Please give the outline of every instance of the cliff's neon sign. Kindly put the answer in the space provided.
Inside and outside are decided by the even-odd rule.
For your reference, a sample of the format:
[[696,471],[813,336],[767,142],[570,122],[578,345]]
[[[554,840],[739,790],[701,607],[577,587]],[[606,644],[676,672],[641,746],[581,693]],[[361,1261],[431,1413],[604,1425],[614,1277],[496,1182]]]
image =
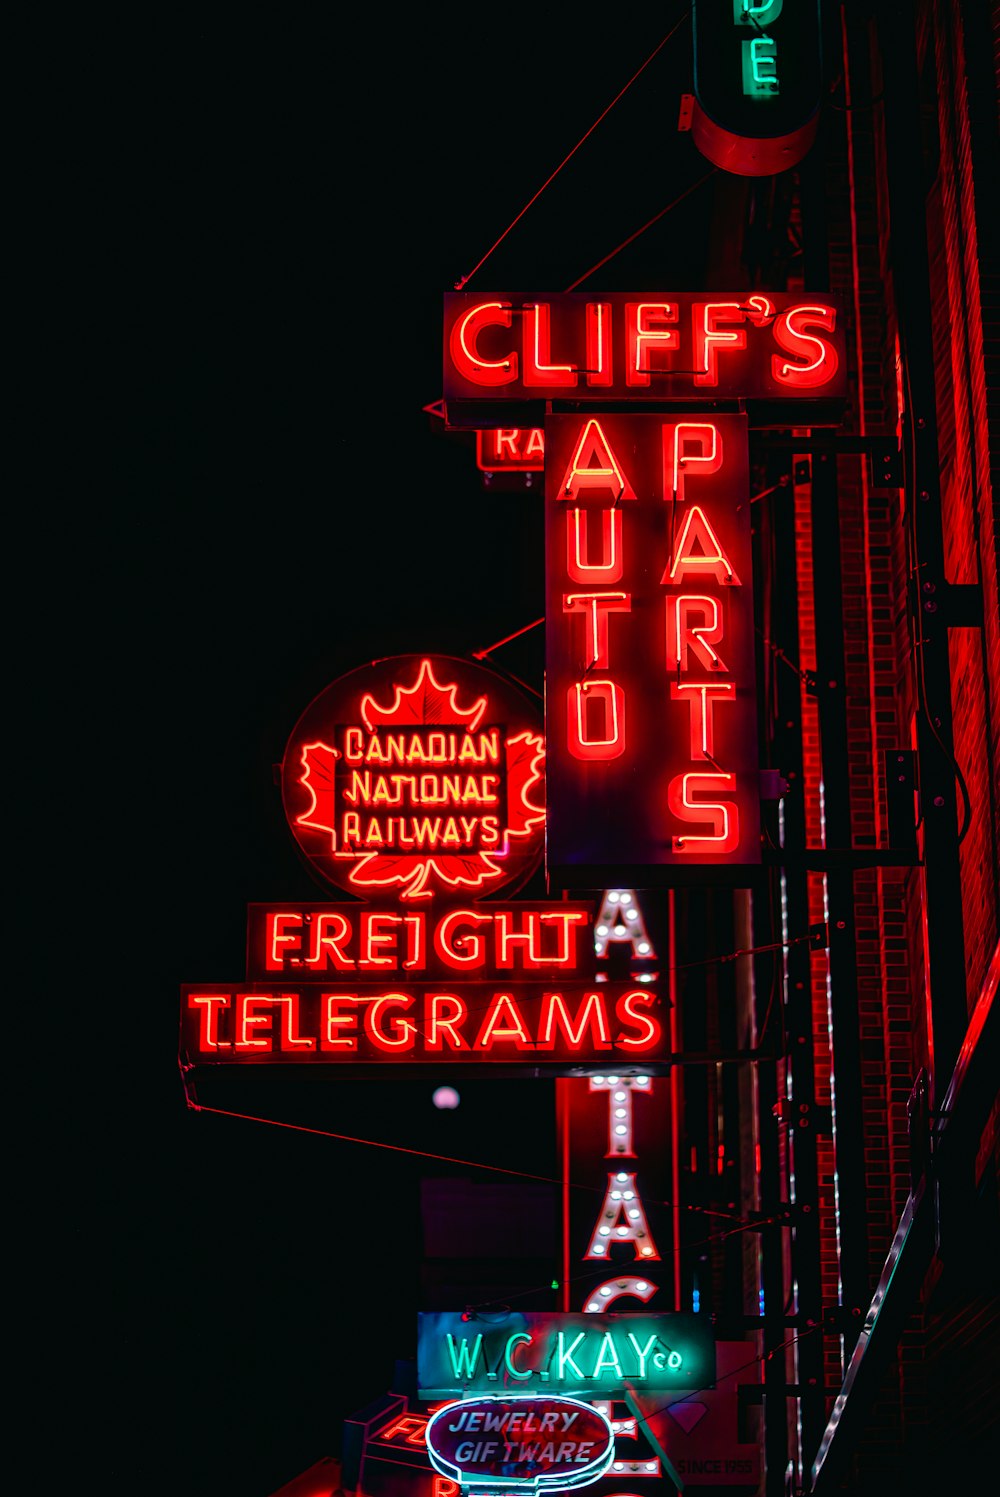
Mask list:
[[624,293],[609,293],[598,299],[583,293],[551,294],[542,299],[519,293],[473,295],[464,291],[445,295],[444,400],[451,424],[489,426],[479,440],[479,467],[491,466],[482,453],[495,452],[497,468],[542,455],[544,443],[528,428],[498,427],[496,418],[462,414],[462,402],[540,401],[557,397],[594,401],[727,397],[753,401],[842,400],[846,396],[844,320],[837,299],[824,296],[670,293],[642,300]]

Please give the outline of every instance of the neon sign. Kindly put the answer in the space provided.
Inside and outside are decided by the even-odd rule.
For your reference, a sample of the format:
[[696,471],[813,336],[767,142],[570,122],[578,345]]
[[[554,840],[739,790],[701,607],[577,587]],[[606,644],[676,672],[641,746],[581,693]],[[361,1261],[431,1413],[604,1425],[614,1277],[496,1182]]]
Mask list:
[[433,912],[401,906],[313,903],[253,904],[249,905],[247,972],[251,980],[268,982],[278,972],[298,979],[348,973],[365,982],[398,972],[413,976],[479,981],[527,973],[592,979],[594,971],[593,920],[589,904],[527,901],[523,903],[458,906]]
[[422,1399],[500,1391],[567,1392],[583,1398],[605,1398],[623,1395],[626,1385],[639,1390],[660,1391],[713,1385],[715,1370],[714,1340],[710,1328],[696,1316],[683,1314],[599,1314],[580,1312],[510,1312],[482,1321],[453,1312],[429,1312],[418,1315],[418,1390]]
[[402,901],[477,897],[522,884],[540,860],[544,823],[544,743],[531,706],[510,684],[479,664],[441,657],[401,656],[375,662],[338,679],[319,694],[297,723],[286,746],[282,769],[282,791],[288,825],[312,868],[325,880],[355,895],[396,893]]
[[613,1457],[614,1437],[606,1416],[584,1403],[564,1397],[524,1395],[506,1398],[486,1397],[449,1405],[432,1415],[426,1429],[426,1444],[431,1463],[438,1472],[466,1488],[494,1491],[512,1488],[532,1492],[569,1490],[595,1482],[607,1469]]
[[[523,413],[555,398],[589,402],[738,398],[755,404],[810,400],[810,420],[838,419],[846,391],[844,314],[836,297],[782,293],[653,293],[642,300],[636,293],[555,293],[539,297],[524,293],[477,294],[447,293],[444,300],[444,398],[448,425],[485,428],[478,448],[500,444],[512,459]],[[505,402],[515,419],[502,417]]]
[[[667,1219],[660,1206],[671,1190],[669,1162],[675,1147],[675,1126],[666,1100],[674,1079],[612,1073],[592,1074],[587,1081],[560,1080],[557,1084],[557,1114],[565,1180],[594,1187],[564,1193],[563,1248],[564,1305],[568,1308],[572,1279],[571,1255],[588,1263],[606,1264],[606,1276],[596,1283],[587,1276],[580,1308],[590,1313],[607,1313],[623,1299],[648,1305],[678,1260],[669,1239],[657,1250]],[[602,963],[627,955],[641,967],[657,960],[637,891],[619,888],[603,891],[595,931],[595,953]],[[621,1440],[642,1441],[635,1417],[618,1402],[608,1399],[599,1403]],[[640,1188],[636,1143],[636,1131],[658,1140],[658,1149],[646,1153]],[[651,1455],[638,1463],[644,1474],[660,1474],[660,1461]],[[656,1211],[656,1238],[649,1222],[644,1193]],[[656,980],[648,969],[638,979]]]
[[485,1065],[496,1074],[586,1074],[590,1067],[614,1067],[629,1077],[670,1064],[661,1003],[648,973],[630,974],[630,981],[608,982],[595,974],[593,909],[582,903],[527,901],[522,904],[458,904],[429,909],[398,904],[254,904],[249,907],[246,983],[183,985],[181,992],[181,1059],[186,1066],[302,1064],[350,1067],[352,1075],[376,1075],[392,1064],[475,1073]]
[[347,1493],[364,1493],[366,1497],[460,1497],[460,1485],[436,1473],[430,1463],[425,1436],[427,1422],[440,1405],[436,1403],[416,1411],[411,1408],[407,1396],[390,1393],[344,1421],[340,1489]]
[[[683,879],[683,870],[749,866],[760,860],[755,673],[746,420],[734,414],[693,417],[555,415],[546,419],[547,741],[551,765],[546,856],[550,875],[566,888],[623,878],[638,885]],[[705,321],[709,367],[717,341],[729,336]]]
[[646,1069],[668,1064],[660,999],[651,988],[619,983],[588,986],[516,982],[421,985],[388,981],[383,987],[332,979],[326,983],[298,984],[294,991],[281,986],[219,984],[183,985],[181,992],[181,1052],[187,1064],[314,1064],[350,1066],[355,1073],[393,1063],[479,1067],[486,1064],[536,1068],[599,1065]]
[[509,426],[477,431],[477,466],[481,471],[493,473],[514,472],[542,472],[544,468],[544,433],[541,427],[525,428]]
[[691,129],[699,151],[714,164],[731,173],[751,176],[772,174],[792,167],[805,156],[816,135],[822,91],[820,15],[818,0],[693,0],[694,94]]

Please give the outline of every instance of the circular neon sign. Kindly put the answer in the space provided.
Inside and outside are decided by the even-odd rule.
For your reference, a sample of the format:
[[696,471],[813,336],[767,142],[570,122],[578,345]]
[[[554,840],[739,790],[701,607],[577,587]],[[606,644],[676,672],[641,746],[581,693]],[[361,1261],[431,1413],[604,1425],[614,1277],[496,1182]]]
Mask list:
[[405,655],[383,659],[355,670],[329,684],[304,711],[288,740],[282,766],[282,799],[291,831],[311,866],[326,881],[361,898],[392,893],[402,900],[477,898],[522,885],[541,860],[545,820],[544,743],[539,714],[517,688],[480,664],[444,656]]

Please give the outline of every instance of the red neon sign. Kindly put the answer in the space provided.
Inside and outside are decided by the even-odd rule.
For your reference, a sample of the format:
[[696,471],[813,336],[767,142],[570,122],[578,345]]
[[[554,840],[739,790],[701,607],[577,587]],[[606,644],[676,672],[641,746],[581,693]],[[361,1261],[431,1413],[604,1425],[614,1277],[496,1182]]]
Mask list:
[[533,975],[554,979],[594,979],[593,908],[577,903],[456,904],[435,912],[399,905],[293,903],[249,905],[247,972],[251,982],[270,982],[277,973],[299,981],[349,976],[360,982],[380,981],[399,972],[409,981],[426,978],[466,981]]
[[522,884],[540,860],[544,823],[544,743],[533,708],[510,684],[479,664],[443,657],[401,656],[375,662],[333,682],[312,702],[291,733],[282,765],[282,792],[288,823],[302,851],[321,878],[355,895],[396,894],[403,901],[477,897]]
[[515,472],[542,472],[544,468],[544,433],[541,427],[524,428],[513,426],[477,430],[477,466],[482,471],[492,473]]
[[354,1072],[391,1063],[462,1066],[477,1070],[482,1064],[546,1067],[601,1065],[649,1070],[669,1060],[660,1000],[654,989],[622,983],[549,985],[536,982],[417,984],[401,979],[376,985],[331,979],[325,983],[299,983],[294,991],[282,984],[185,985],[181,991],[181,1054],[188,1065],[247,1063],[349,1065]]
[[567,888],[627,877],[633,883],[674,880],[682,869],[759,863],[759,801],[746,417],[692,413],[691,417],[558,415],[546,418],[547,740],[551,764],[547,853],[549,872]]
[[[484,403],[541,401],[557,398],[586,401],[738,398],[752,402],[842,402],[846,396],[846,348],[843,311],[837,299],[824,295],[721,293],[652,293],[645,300],[628,293],[587,294],[467,293],[446,293],[444,308],[444,399],[449,425],[491,427],[502,424],[484,413]],[[487,432],[483,440],[496,444],[496,434]],[[509,435],[515,428],[513,422],[502,427]],[[811,419],[824,419],[818,407]]]

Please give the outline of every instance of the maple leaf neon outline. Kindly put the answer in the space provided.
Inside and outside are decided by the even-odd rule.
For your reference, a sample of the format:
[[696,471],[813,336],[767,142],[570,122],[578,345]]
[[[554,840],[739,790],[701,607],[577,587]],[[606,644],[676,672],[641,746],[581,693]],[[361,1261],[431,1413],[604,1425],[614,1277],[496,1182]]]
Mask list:
[[[335,762],[340,756],[340,751],[320,740],[302,746],[301,759],[303,770],[298,782],[310,793],[311,802],[306,811],[296,817],[296,824],[330,832],[334,851],[337,843],[335,824]],[[316,755],[315,763],[311,756]],[[315,769],[315,782],[312,774]]]
[[[430,899],[434,891],[426,885],[432,872],[447,886],[477,888],[505,873],[495,860],[508,857],[511,837],[526,837],[545,819],[545,809],[529,799],[529,791],[541,781],[545,754],[543,737],[525,730],[505,740],[509,821],[513,796],[517,797],[516,815],[522,825],[504,828],[503,847],[493,853],[446,853],[427,856],[407,853],[338,851],[335,824],[335,762],[340,752],[320,740],[302,747],[303,772],[298,781],[312,796],[310,807],[295,819],[297,824],[329,832],[333,858],[356,863],[348,872],[348,882],[362,888],[402,884],[400,899]],[[484,694],[465,709],[457,704],[457,683],[443,684],[435,678],[430,659],[424,658],[412,687],[395,686],[393,703],[384,707],[369,692],[362,698],[360,717],[370,733],[378,726],[403,723],[420,726],[437,723],[474,732],[486,710],[489,698]]]
[[[422,662],[416,682],[408,689],[395,684],[395,699],[390,707],[381,707],[370,693],[363,697],[360,710],[362,720],[370,733],[376,725],[408,722],[421,726],[436,722],[466,726],[468,732],[474,732],[487,707],[487,696],[482,696],[468,709],[461,709],[457,703],[457,684],[442,686],[434,676],[430,660],[425,658]],[[416,700],[404,705],[404,699],[414,699],[423,691],[424,703],[427,699],[426,678],[444,703],[448,703],[449,716],[429,717],[423,712],[418,713]]]
[[[511,851],[511,837],[527,837],[540,823],[544,823],[546,812],[545,806],[538,807],[529,799],[528,792],[536,784],[542,783],[542,769],[545,757],[545,745],[543,736],[525,730],[504,742],[507,753],[507,817],[510,822],[518,816],[523,825],[504,827],[503,849],[493,853],[492,857],[505,858]],[[511,749],[522,744],[526,751],[512,756]],[[520,803],[512,808],[515,795]]]
[[[495,864],[490,854],[480,853],[465,855],[459,853],[442,855],[445,861],[471,864],[474,871],[469,874],[457,873],[441,866],[439,858],[433,856],[403,855],[374,851],[360,856],[358,863],[348,874],[349,881],[362,887],[384,887],[395,883],[410,884],[400,890],[400,899],[419,899],[432,897],[435,890],[427,887],[427,880],[433,870],[447,886],[476,888],[488,880],[502,875],[504,870]],[[405,871],[387,873],[384,877],[378,877],[375,870],[361,878],[362,871],[372,863],[407,864]]]

